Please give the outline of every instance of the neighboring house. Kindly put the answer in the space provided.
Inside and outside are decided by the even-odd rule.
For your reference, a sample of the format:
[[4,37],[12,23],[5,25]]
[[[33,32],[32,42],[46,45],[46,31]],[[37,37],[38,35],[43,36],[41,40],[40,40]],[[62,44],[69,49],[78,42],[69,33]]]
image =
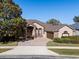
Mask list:
[[72,28],[75,29],[74,35],[77,36],[79,36],[79,22],[75,22],[77,23],[71,25]]
[[64,25],[57,25],[47,24],[37,20],[27,20],[28,27],[27,28],[27,36],[39,37],[43,37],[52,38],[50,39],[55,38],[61,38],[63,36],[73,36],[74,32],[74,31],[70,26]]

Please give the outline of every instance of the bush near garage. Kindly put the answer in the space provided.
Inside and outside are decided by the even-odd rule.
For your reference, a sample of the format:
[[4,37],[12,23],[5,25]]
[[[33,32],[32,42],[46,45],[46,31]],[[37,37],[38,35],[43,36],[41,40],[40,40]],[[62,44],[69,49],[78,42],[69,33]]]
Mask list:
[[60,38],[54,38],[54,42],[61,43],[70,43],[75,44],[79,44],[79,36],[67,36],[69,37],[64,36]]

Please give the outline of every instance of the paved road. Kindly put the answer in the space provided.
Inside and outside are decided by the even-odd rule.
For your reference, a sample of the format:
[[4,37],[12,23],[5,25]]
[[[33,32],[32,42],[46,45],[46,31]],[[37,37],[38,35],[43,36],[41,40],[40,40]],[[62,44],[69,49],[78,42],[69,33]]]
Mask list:
[[19,42],[18,45],[21,46],[46,46],[48,41],[51,39],[41,37],[37,37],[39,38],[35,38],[34,40],[31,40],[23,42]]
[[4,54],[4,56],[0,56],[0,59],[79,59],[79,57],[72,57],[60,56],[51,56],[49,55],[41,56],[42,55],[38,56],[39,55],[35,56],[31,55],[33,56],[20,55],[14,56],[15,55],[11,55],[7,56],[9,55],[5,56]]

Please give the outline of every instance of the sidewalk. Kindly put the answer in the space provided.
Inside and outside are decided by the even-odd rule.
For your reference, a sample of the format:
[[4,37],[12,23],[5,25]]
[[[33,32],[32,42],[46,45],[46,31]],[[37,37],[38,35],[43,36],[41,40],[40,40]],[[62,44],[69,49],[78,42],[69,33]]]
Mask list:
[[[54,48],[55,50],[55,48],[58,49],[79,49],[79,47],[74,47],[62,46],[46,46],[44,47],[50,48]],[[0,46],[0,48],[13,48],[20,47],[20,46]],[[37,46],[39,47],[43,47],[45,46]],[[33,46],[29,46],[30,47],[35,47]],[[25,47],[29,47],[27,46],[25,46]],[[22,47],[23,46],[21,46],[21,47]]]
[[0,48],[14,48],[18,46],[16,46],[0,46]]
[[79,47],[74,47],[62,46],[47,46],[47,48],[59,49],[79,49]]
[[1,55],[46,55],[57,56],[61,56],[59,54],[52,51],[48,50],[48,48],[57,49],[79,49],[79,47],[74,47],[60,46],[0,46],[0,48],[12,48],[14,49],[1,53],[0,54]]

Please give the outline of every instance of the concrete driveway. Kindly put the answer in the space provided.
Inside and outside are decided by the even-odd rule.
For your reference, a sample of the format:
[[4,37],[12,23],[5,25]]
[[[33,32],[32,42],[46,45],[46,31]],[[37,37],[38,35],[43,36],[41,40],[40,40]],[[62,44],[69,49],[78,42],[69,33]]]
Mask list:
[[0,53],[0,55],[48,55],[56,56],[60,55],[56,53],[49,50],[48,50],[46,46],[18,46],[13,49],[2,53]]
[[[19,41],[18,46],[12,47],[10,47],[14,49],[1,53],[0,54],[1,55],[46,55],[57,56],[61,56],[59,54],[52,51],[48,50],[48,48],[58,48],[59,49],[61,47],[61,49],[79,49],[79,47],[64,47],[59,46],[59,47],[57,46],[51,47],[52,46],[48,47],[46,46],[47,42],[51,40],[50,39],[44,38],[40,37],[42,38],[36,38],[33,40],[31,40],[23,42],[20,42]],[[1,47],[4,48],[11,48],[9,47]]]
[[36,38],[33,40],[31,40],[23,42],[19,42],[18,45],[19,46],[17,46],[11,50],[10,50],[6,52],[1,53],[0,55],[55,55],[53,56],[60,55],[56,53],[49,50],[48,49],[46,45],[47,43],[50,39],[44,38]]
[[39,38],[35,38],[34,40],[31,40],[23,42],[19,42],[18,45],[19,46],[46,46],[47,42],[51,40],[50,39],[41,37],[37,37]]

